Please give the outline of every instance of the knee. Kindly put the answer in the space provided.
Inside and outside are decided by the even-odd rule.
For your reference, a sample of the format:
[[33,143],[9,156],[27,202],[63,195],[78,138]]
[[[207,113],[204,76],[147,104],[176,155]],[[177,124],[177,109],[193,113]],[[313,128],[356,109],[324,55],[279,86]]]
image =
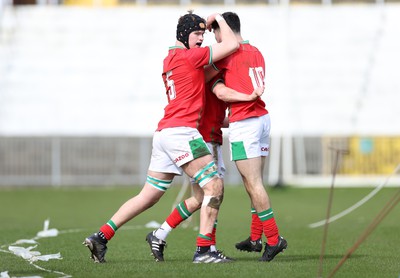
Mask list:
[[217,196],[223,196],[224,192],[224,185],[222,179],[218,178],[216,178],[209,184],[211,185],[206,187],[208,188],[205,190],[209,190],[211,194],[208,195]]
[[220,207],[222,203],[223,199],[223,194],[215,196],[204,196],[204,197],[203,201],[202,206],[207,206],[218,210]]
[[142,199],[146,200],[144,201],[144,205],[145,209],[148,209],[154,206],[161,198],[161,196],[153,195],[151,197],[147,196],[142,196]]
[[202,206],[208,206],[215,209],[219,209],[219,208],[222,203],[224,196],[224,189],[223,185],[222,180],[216,178],[216,182],[210,186],[211,192],[205,193]]

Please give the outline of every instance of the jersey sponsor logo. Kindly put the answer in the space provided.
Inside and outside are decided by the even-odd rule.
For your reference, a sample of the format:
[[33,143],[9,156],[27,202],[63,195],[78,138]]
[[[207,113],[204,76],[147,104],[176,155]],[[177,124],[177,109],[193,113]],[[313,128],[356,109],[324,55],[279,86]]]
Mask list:
[[184,154],[179,156],[178,157],[174,159],[174,163],[178,163],[177,162],[182,160],[188,157],[189,157],[189,153],[188,152]]
[[261,151],[264,152],[264,151],[268,152],[269,151],[269,147],[261,147]]

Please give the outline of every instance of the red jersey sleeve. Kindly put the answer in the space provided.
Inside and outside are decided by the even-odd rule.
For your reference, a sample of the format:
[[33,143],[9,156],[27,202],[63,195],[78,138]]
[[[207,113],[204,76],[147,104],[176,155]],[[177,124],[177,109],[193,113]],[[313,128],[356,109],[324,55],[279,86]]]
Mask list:
[[210,46],[206,46],[208,47],[201,48],[197,48],[187,51],[187,59],[192,63],[195,68],[198,68],[203,67],[212,63],[211,51]]

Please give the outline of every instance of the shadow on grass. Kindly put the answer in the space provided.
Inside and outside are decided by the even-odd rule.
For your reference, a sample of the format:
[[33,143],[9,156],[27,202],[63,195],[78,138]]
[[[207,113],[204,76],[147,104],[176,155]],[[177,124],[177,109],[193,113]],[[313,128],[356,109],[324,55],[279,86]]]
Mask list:
[[[300,255],[302,254],[294,255],[290,255],[282,254],[275,257],[273,261],[286,261],[284,262],[291,261],[291,262],[298,261],[315,261],[320,259],[320,255],[319,254],[311,255]],[[238,256],[234,257],[235,261],[242,261],[251,262],[258,261],[258,260],[261,256],[261,255],[258,257],[242,256]],[[344,255],[338,254],[329,254],[322,257],[325,259],[336,259],[340,260],[343,256]],[[361,258],[367,256],[365,255],[354,254],[349,258]]]

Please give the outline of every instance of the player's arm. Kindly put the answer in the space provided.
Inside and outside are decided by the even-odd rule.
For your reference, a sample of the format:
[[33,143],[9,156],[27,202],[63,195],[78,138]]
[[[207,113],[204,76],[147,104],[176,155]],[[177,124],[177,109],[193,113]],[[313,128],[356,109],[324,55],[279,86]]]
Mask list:
[[206,26],[207,24],[207,29],[211,30],[211,24],[216,20],[220,28],[221,36],[221,42],[217,43],[210,46],[211,50],[211,54],[212,62],[215,62],[222,59],[227,56],[236,51],[239,47],[239,43],[235,35],[222,16],[218,13],[214,13],[207,18]]
[[253,101],[255,100],[262,95],[264,91],[264,87],[257,87],[250,95],[248,94],[242,93],[232,89],[226,86],[222,81],[223,80],[218,80],[213,86],[212,90],[213,92],[217,97],[217,98],[222,100],[226,102],[234,102],[249,101]]
[[206,66],[204,69],[206,82],[208,82],[214,78],[220,71],[214,64],[213,64]]

